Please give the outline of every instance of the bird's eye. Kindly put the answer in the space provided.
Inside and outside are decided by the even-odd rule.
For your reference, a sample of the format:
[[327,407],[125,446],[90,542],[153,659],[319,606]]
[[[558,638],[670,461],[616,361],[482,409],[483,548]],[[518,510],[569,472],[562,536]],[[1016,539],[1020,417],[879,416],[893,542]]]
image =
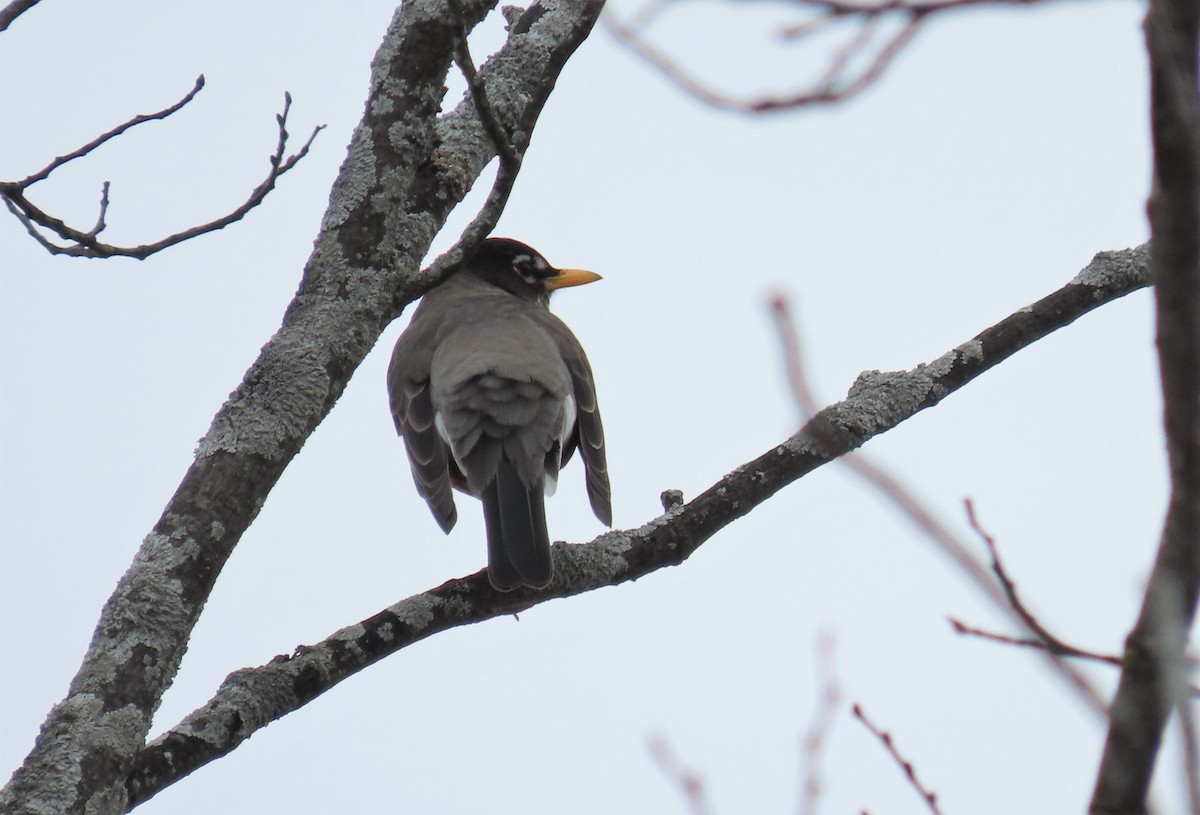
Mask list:
[[534,258],[528,255],[522,254],[513,258],[512,266],[514,271],[527,283],[532,284],[536,283],[540,278],[539,273],[539,265]]

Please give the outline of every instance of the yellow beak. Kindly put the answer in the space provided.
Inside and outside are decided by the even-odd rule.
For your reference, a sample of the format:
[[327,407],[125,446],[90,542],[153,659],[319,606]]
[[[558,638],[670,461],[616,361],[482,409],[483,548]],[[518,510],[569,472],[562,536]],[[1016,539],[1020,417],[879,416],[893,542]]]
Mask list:
[[582,285],[602,279],[601,275],[590,271],[579,269],[559,269],[554,277],[547,278],[544,282],[545,287],[549,292],[557,289]]

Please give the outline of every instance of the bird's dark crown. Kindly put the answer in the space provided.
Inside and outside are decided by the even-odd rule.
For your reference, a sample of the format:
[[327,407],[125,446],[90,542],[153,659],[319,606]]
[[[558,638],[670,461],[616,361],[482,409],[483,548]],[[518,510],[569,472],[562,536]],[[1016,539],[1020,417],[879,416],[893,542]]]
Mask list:
[[474,256],[463,265],[463,272],[472,274],[495,286],[522,298],[536,301],[544,305],[548,304],[551,291],[546,285],[547,280],[557,275],[558,270],[553,267],[534,249],[518,241],[505,238],[488,238],[480,247]]

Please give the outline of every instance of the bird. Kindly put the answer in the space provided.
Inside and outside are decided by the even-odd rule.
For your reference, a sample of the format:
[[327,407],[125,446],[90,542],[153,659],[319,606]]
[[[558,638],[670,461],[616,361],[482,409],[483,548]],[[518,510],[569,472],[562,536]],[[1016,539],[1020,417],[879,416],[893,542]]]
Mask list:
[[560,470],[577,448],[584,466],[586,490],[595,516],[608,527],[612,524],[611,496],[602,425],[591,367],[584,350],[571,330],[548,309],[554,291],[600,280],[596,272],[553,267],[529,245],[507,238],[489,238],[441,284],[424,296],[394,348],[387,376],[390,406],[396,429],[405,445],[417,490],[447,535],[458,521],[452,487],[481,499],[486,527],[489,581],[497,591],[546,588],[554,577],[543,497],[554,493]]

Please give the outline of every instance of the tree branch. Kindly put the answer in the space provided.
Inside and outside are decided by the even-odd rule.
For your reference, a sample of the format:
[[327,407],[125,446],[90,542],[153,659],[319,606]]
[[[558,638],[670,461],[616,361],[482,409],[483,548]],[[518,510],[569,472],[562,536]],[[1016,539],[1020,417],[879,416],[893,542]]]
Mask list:
[[49,177],[53,172],[68,163],[89,154],[104,144],[121,135],[132,128],[147,122],[165,119],[177,112],[192,101],[205,86],[205,78],[202,73],[196,80],[193,88],[177,102],[152,114],[139,114],[106,132],[74,151],[56,158],[40,170],[18,181],[8,183],[22,190]]
[[1069,645],[1056,638],[1046,639],[1040,635],[1036,638],[1020,638],[989,631],[969,625],[954,617],[949,617],[948,621],[956,633],[966,636],[971,636],[1003,644],[1038,650],[1055,656],[1070,657],[1098,662],[1118,667],[1123,665],[1119,657],[1083,650]]
[[[764,114],[844,101],[868,88],[881,78],[901,51],[912,41],[924,21],[934,14],[980,5],[1028,5],[1040,0],[891,0],[879,3],[844,0],[791,0],[791,5],[811,10],[815,16],[781,30],[780,37],[793,41],[829,30],[836,25],[848,23],[858,27],[831,56],[828,67],[820,77],[806,87],[779,95],[748,98],[722,92],[698,78],[686,68],[650,42],[641,32],[668,4],[661,2],[650,2],[627,23],[610,13],[602,19],[616,41],[630,50],[688,95],[711,107],[746,114]],[[895,29],[884,37],[878,33],[886,22]]]
[[[0,182],[0,194],[10,212],[14,214],[34,239],[51,253],[78,257],[101,258],[123,256],[143,259],[166,248],[207,233],[221,229],[239,220],[260,204],[273,189],[278,179],[305,157],[317,135],[325,126],[316,126],[306,142],[295,154],[285,157],[288,135],[286,124],[292,101],[290,95],[285,93],[285,103],[282,113],[276,116],[279,134],[276,150],[269,159],[270,169],[266,177],[239,207],[222,217],[168,236],[156,242],[130,247],[117,246],[100,242],[95,238],[106,226],[105,219],[109,201],[109,181],[103,183],[100,209],[96,224],[91,230],[85,231],[71,227],[62,220],[43,211],[28,199],[26,192],[31,186],[49,177],[53,172],[69,162],[86,155],[135,126],[146,122],[165,119],[189,103],[204,86],[204,78],[201,74],[192,90],[174,105],[152,114],[139,114],[74,151],[58,157],[40,170],[23,179],[13,182]],[[69,243],[65,246],[54,244],[41,231],[46,229]]]
[[991,567],[1002,588],[1009,605],[1029,631],[1043,644],[1046,651],[1055,656],[1077,657],[1119,665],[1121,660],[1115,660],[1111,657],[1077,648],[1068,644],[1050,632],[1027,607],[1019,596],[1015,583],[1010,576],[1001,559],[993,536],[983,529],[976,514],[973,501],[967,499],[964,503],[970,525],[984,543],[991,558]]
[[[130,807],[126,785],[161,695],[177,671],[191,631],[218,574],[286,466],[339,398],[349,379],[390,321],[429,285],[419,272],[419,263],[449,213],[495,153],[471,103],[438,120],[445,80],[460,30],[449,22],[444,0],[412,0],[399,7],[374,62],[370,98],[338,179],[298,292],[283,317],[282,324],[213,421],[190,468],[103,611],[87,655],[64,700],[51,711],[29,757],[0,795],[0,810],[9,815],[41,813],[49,800],[57,813],[118,813]],[[565,61],[589,33],[601,4],[549,0],[526,11],[529,24],[514,28],[505,47],[480,71],[493,99],[502,98],[496,112],[511,129],[530,133]],[[463,0],[464,14],[475,23],[491,8],[488,0]]]
[[0,31],[6,30],[17,18],[37,4],[40,0],[13,0],[0,10]]
[[898,766],[903,770],[910,785],[922,798],[932,815],[942,815],[938,806],[936,793],[924,786],[917,776],[914,765],[899,750],[895,745],[891,734],[877,727],[867,716],[858,702],[852,706],[852,713],[883,745]]
[[[861,453],[852,453],[842,457],[839,461],[878,491],[932,543],[956,565],[964,576],[996,607],[1019,624],[1025,624],[1019,609],[1014,607],[1005,591],[996,584],[986,567],[963,541],[927,507],[898,479]],[[803,418],[807,419],[817,412],[818,406],[809,384],[799,334],[795,328],[786,299],[777,295],[772,301],[771,306],[783,348],[787,373],[793,396]],[[1052,653],[1043,649],[1049,666],[1100,716],[1107,717],[1107,705],[1084,675]]]
[[554,582],[544,590],[494,591],[482,571],[408,598],[315,644],[262,666],[232,672],[210,701],[153,742],[139,755],[129,781],[131,801],[142,800],[200,766],[230,752],[260,728],[297,709],[364,668],[416,642],[446,630],[524,611],[551,599],[568,597],[638,579],[661,568],[681,564],[709,538],[796,480],[933,405],[1011,355],[1105,303],[1149,285],[1148,250],[1144,247],[1099,254],[1074,280],[1060,290],[1015,313],[932,362],[909,371],[861,374],[845,400],[824,409],[791,437],[753,461],[743,464],[689,503],[675,505],[662,516],[638,528],[608,532],[585,545],[554,544]]
[[1200,226],[1200,106],[1197,48],[1200,43],[1200,6],[1191,0],[1151,0],[1145,26],[1151,78],[1151,120],[1154,151],[1154,181],[1149,204],[1157,322],[1157,341],[1164,400],[1164,419],[1171,489],[1163,534],[1138,618],[1126,641],[1124,670],[1112,706],[1108,735],[1091,804],[1091,813],[1140,813],[1146,810],[1146,798],[1166,722],[1184,695],[1186,683],[1186,645],[1200,595],[1200,409]]

